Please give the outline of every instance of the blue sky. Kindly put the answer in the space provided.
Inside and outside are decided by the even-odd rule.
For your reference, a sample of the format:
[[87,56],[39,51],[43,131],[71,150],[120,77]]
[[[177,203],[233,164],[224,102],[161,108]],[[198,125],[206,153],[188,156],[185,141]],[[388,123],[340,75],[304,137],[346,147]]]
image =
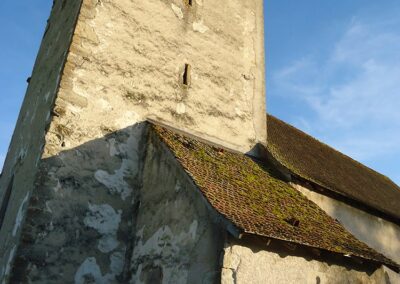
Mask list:
[[[399,161],[400,157],[400,3],[396,0],[377,1],[373,0],[306,0],[302,1],[288,0],[265,0],[267,73],[267,107],[269,112],[301,129],[359,161],[388,176],[400,185]],[[4,159],[23,97],[27,86],[26,79],[30,75],[49,13],[52,1],[48,0],[27,1],[4,0],[0,2],[0,138],[0,166]]]
[[26,79],[30,76],[50,11],[52,3],[52,0],[0,0],[0,169],[1,169],[15,125],[19,111],[27,86]]
[[338,1],[318,0],[291,1],[287,0],[272,0],[266,2],[267,94],[267,107],[269,112],[305,131],[359,161],[393,179],[396,183],[400,184],[399,162],[400,158],[400,2],[396,0],[375,1],[369,0],[342,0]]

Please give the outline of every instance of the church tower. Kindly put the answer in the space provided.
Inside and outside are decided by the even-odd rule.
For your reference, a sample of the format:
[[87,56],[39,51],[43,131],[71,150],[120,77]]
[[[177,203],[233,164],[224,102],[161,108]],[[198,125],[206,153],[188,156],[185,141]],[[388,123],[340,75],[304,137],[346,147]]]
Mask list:
[[123,282],[131,277],[130,264],[136,233],[135,216],[141,207],[139,189],[142,185],[142,171],[145,152],[146,120],[176,129],[222,147],[245,153],[250,151],[259,142],[266,142],[264,62],[263,0],[210,1],[206,0],[55,0],[5,163],[0,183],[0,280],[13,283],[30,281],[34,283],[85,283],[76,275],[79,269],[93,270],[92,275],[100,272],[96,270],[100,267],[107,283],[119,280]]

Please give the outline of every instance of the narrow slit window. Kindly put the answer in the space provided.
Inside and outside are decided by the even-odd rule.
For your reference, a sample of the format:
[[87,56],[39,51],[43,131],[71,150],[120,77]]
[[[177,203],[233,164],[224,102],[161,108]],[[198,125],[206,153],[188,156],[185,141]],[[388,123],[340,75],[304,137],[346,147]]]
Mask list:
[[185,86],[189,86],[190,84],[190,74],[191,68],[190,64],[185,64],[183,76],[183,83]]
[[13,186],[14,181],[14,177],[13,175],[6,190],[3,200],[1,204],[0,211],[0,230],[3,224],[7,209],[11,194]]
[[188,0],[189,7],[190,6],[192,6],[192,1],[194,0]]

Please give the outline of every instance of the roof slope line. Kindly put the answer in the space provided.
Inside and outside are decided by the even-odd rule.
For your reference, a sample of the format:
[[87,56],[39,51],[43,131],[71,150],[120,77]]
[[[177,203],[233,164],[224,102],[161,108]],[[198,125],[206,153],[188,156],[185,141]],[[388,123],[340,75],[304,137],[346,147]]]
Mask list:
[[172,131],[160,126],[152,125],[151,129],[169,149],[210,205],[220,214],[234,225],[245,233],[290,242],[339,254],[355,256],[373,262],[387,265],[395,270],[399,270],[399,265],[369,247],[357,239],[341,226],[339,222],[328,216],[325,212],[286,182],[280,179],[279,175],[271,165],[258,162],[243,154],[231,152],[208,144]]
[[372,214],[377,215],[395,223],[400,223],[400,187],[387,177],[371,169],[334,149],[292,126],[278,119],[271,115],[267,115],[268,135],[267,147],[268,151],[278,163],[294,175],[321,187],[332,193],[353,201],[363,206],[359,208]]

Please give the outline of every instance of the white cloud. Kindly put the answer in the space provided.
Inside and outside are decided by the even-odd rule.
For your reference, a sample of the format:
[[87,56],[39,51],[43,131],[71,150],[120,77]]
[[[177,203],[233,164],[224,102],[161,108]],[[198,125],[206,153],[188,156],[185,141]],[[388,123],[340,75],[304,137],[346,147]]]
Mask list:
[[309,78],[317,75],[318,67],[319,67],[314,61],[309,58],[301,58],[293,63],[292,65],[283,68],[276,72],[273,76],[274,83],[279,87],[292,91],[289,95],[301,94],[305,99],[309,96],[316,95],[321,91],[320,86],[316,83],[312,81],[310,82]]
[[376,24],[358,19],[354,19],[327,54],[324,55],[322,60],[309,55],[296,61],[291,65],[283,68],[272,76],[273,84],[279,92],[306,105],[311,112],[310,117],[306,113],[299,120],[322,139],[355,158],[363,161],[395,153],[400,154],[400,34],[399,21],[383,21]]

